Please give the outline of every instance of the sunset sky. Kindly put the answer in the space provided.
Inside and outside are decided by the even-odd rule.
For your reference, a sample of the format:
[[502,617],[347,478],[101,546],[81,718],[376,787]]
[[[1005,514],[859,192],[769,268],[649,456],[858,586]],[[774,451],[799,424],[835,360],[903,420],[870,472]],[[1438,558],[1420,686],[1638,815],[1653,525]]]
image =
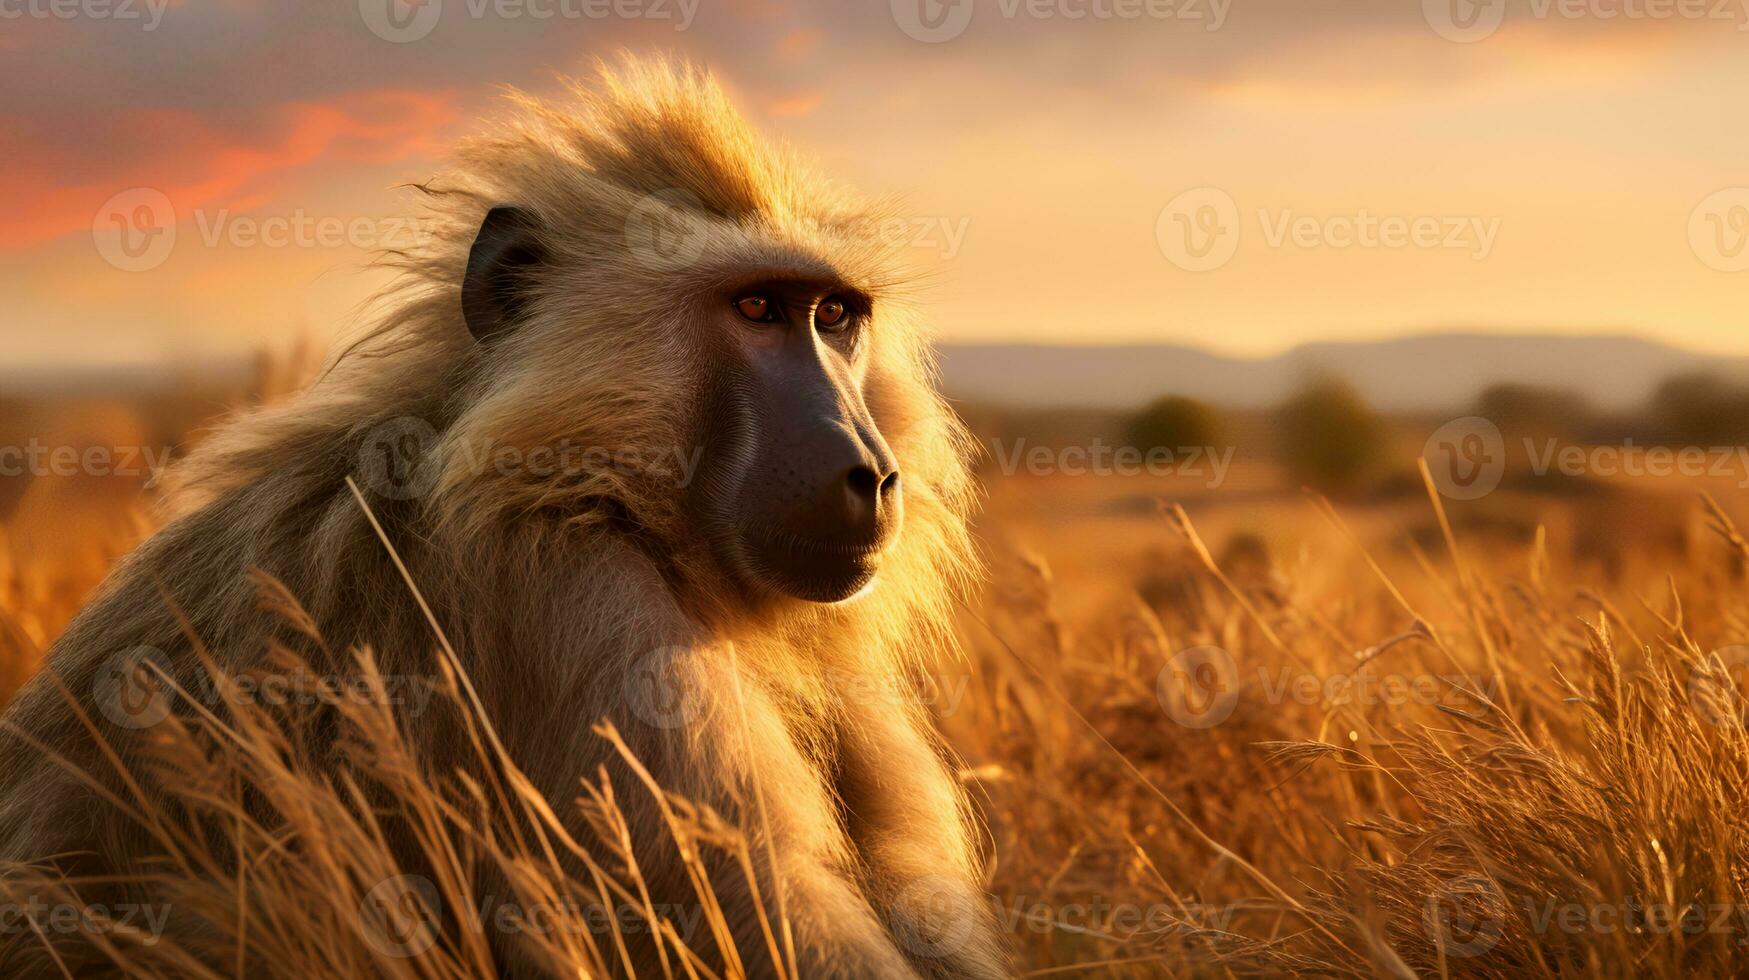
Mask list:
[[[1261,355],[1302,342],[1450,329],[1642,334],[1696,349],[1749,354],[1749,23],[1740,0],[1483,0],[1390,0],[855,0],[807,5],[774,0],[358,0],[299,3],[228,0],[7,0],[0,8],[0,143],[0,288],[8,358],[27,364],[160,362],[335,331],[377,283],[360,269],[368,246],[398,229],[380,221],[411,201],[393,185],[436,173],[444,147],[488,117],[503,83],[540,90],[618,49],[671,52],[710,65],[757,123],[865,190],[902,199],[942,339],[1086,343],[1168,341]],[[123,220],[149,231],[162,201],[178,222],[170,251],[117,250]],[[254,233],[301,224],[320,239],[263,244]]]

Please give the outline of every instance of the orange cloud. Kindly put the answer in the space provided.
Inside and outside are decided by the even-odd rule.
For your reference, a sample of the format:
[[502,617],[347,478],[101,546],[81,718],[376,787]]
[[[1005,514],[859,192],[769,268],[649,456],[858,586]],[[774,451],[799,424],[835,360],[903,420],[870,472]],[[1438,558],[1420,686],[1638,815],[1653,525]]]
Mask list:
[[437,151],[460,112],[455,93],[384,88],[344,94],[332,100],[285,103],[270,110],[266,119],[236,132],[189,110],[161,109],[99,114],[79,122],[80,146],[60,146],[46,135],[50,126],[66,128],[65,120],[0,118],[0,125],[19,137],[8,180],[0,183],[0,249],[14,249],[90,228],[97,211],[113,194],[138,186],[163,191],[183,218],[195,209],[242,206],[269,198],[293,173],[317,163],[381,163]]

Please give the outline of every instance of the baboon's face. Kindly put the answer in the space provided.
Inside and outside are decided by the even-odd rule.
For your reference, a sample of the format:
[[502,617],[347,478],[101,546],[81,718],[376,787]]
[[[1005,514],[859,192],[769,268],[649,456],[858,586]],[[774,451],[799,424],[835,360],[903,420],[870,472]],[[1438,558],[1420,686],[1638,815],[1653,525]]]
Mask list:
[[[896,461],[865,402],[863,388],[869,369],[872,300],[854,288],[815,273],[779,272],[746,275],[727,287],[673,304],[676,320],[689,320],[688,343],[701,353],[695,390],[654,393],[698,412],[694,435],[703,451],[698,475],[684,490],[683,504],[715,557],[741,587],[754,594],[778,594],[815,602],[845,601],[871,585],[901,525],[901,478]],[[493,344],[517,323],[528,303],[534,274],[549,260],[539,220],[523,208],[499,205],[486,215],[470,253],[461,294],[465,322],[480,344]]]
[[816,602],[837,602],[870,587],[901,524],[902,480],[894,455],[878,430],[863,395],[872,307],[868,296],[829,279],[782,275],[755,276],[707,299],[703,327],[722,351],[719,367],[706,382],[703,473],[692,498],[718,556],[747,587]]

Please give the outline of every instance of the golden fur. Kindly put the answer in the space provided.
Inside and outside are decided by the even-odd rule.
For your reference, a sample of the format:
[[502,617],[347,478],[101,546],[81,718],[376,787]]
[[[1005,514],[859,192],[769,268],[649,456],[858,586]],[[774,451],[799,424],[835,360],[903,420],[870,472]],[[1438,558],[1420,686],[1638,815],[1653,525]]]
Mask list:
[[[405,273],[385,301],[386,320],[294,403],[244,417],[212,436],[180,472],[179,516],[129,558],[52,651],[49,666],[128,760],[140,749],[88,704],[99,670],[121,650],[159,648],[181,681],[200,670],[173,605],[223,668],[245,669],[277,641],[337,672],[345,649],[370,644],[387,674],[431,675],[433,635],[345,483],[356,477],[455,647],[512,754],[560,810],[569,808],[578,778],[611,757],[589,726],[610,717],[666,787],[746,823],[746,788],[761,778],[803,976],[1002,976],[1000,953],[986,922],[966,804],[916,706],[866,695],[868,678],[905,678],[950,643],[949,611],[975,568],[965,524],[971,496],[962,431],[934,391],[929,353],[892,256],[866,234],[873,212],[760,140],[707,76],[659,63],[630,63],[555,103],[517,94],[513,121],[460,149],[454,171],[421,187],[429,240],[386,259]],[[495,464],[501,451],[570,445],[644,453],[684,452],[700,423],[696,393],[712,366],[674,323],[687,297],[752,268],[831,276],[876,298],[863,396],[905,473],[905,525],[873,591],[845,603],[747,602],[706,556],[669,470],[599,464],[553,468]],[[145,839],[56,765],[0,734],[0,859],[32,860],[79,851],[82,870],[123,870],[140,857]],[[488,207],[509,201],[543,219],[547,252],[525,320],[501,340],[481,345],[465,329],[457,296],[470,245]],[[100,771],[92,740],[48,679],[38,678],[6,712],[7,726]],[[360,475],[387,432],[434,432],[415,454],[422,493],[383,493]],[[697,260],[656,269],[628,245],[628,226],[654,214],[696,234]],[[317,650],[262,611],[248,569],[268,572],[302,600],[329,643]],[[903,940],[919,882],[964,917],[963,937],[946,951]],[[675,678],[685,724],[650,724],[629,703],[627,673],[653,663]],[[468,765],[454,719],[424,717],[414,729],[437,771]],[[718,885],[757,975],[773,971],[758,955],[753,897],[726,871]],[[684,874],[656,841],[639,850],[653,887],[683,895]],[[659,839],[657,814],[649,807],[631,814],[641,835]],[[740,709],[723,699],[744,691],[746,739]]]

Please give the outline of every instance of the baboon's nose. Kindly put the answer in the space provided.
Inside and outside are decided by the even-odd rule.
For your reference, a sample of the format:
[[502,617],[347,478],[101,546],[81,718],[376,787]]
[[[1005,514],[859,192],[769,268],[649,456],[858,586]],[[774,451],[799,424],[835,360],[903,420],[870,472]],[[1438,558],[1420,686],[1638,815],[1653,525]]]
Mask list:
[[873,527],[884,518],[889,518],[898,505],[901,492],[900,477],[896,469],[887,468],[882,472],[868,464],[859,464],[850,469],[844,480],[846,500],[852,524],[859,527]]

